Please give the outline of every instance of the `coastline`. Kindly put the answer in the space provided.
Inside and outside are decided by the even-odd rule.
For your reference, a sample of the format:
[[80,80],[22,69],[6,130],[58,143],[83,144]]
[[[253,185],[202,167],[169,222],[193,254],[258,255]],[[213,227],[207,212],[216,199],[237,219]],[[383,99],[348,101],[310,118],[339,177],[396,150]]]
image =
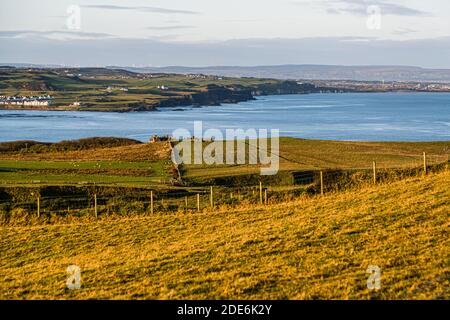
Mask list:
[[155,112],[161,109],[170,108],[185,107],[189,106],[198,107],[219,106],[223,104],[236,104],[254,100],[258,97],[285,95],[310,94],[349,93],[359,93],[363,94],[372,93],[404,93],[408,94],[419,93],[428,93],[432,94],[445,93],[449,93],[449,91],[411,90],[361,90],[326,88],[317,87],[315,90],[303,90],[293,91],[279,90],[275,92],[254,91],[244,90],[236,92],[223,88],[222,95],[215,92],[207,91],[185,96],[181,98],[172,98],[160,100],[157,104],[137,103],[129,104],[123,107],[105,108],[94,107],[89,105],[80,107],[80,106],[55,105],[47,106],[28,106],[6,105],[0,105],[0,110],[21,111],[65,111],[118,113],[139,112]]
[[173,97],[164,98],[150,102],[145,101],[145,96],[142,101],[132,102],[126,103],[98,105],[91,103],[84,103],[80,106],[61,105],[35,106],[0,105],[0,110],[55,111],[80,111],[111,112],[122,113],[129,112],[156,111],[161,108],[172,108],[190,106],[196,106],[200,107],[209,106],[218,106],[222,104],[231,104],[255,100],[256,97],[260,96],[301,94],[335,92],[354,92],[350,90],[316,86],[311,83],[298,83],[295,81],[283,81],[281,82],[251,86],[238,86],[234,88],[216,85],[208,85],[206,90],[194,92]]

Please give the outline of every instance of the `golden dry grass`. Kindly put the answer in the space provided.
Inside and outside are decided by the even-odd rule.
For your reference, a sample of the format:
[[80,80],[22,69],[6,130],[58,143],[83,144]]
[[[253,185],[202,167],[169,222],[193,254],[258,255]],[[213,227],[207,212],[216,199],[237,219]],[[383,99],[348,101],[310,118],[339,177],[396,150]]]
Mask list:
[[[120,218],[105,217],[96,221],[82,221],[66,224],[25,227],[4,227],[1,232],[0,259],[0,299],[234,299],[424,299],[449,298],[450,258],[449,241],[450,171],[412,179],[319,197],[299,199],[293,202],[265,207],[222,208],[212,212]],[[71,263],[81,267],[82,287],[78,290],[65,289],[66,269]],[[378,265],[381,269],[381,291],[369,291],[366,286],[366,270],[369,265]]]

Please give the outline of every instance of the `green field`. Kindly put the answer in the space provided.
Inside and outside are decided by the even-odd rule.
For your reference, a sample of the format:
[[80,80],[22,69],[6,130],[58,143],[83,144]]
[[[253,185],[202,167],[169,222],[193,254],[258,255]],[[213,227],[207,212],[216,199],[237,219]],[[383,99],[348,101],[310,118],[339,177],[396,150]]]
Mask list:
[[[346,170],[351,169],[371,169],[375,160],[378,169],[411,168],[423,166],[423,152],[426,152],[428,164],[435,164],[447,162],[450,152],[450,141],[436,142],[354,142],[319,140],[308,140],[292,138],[280,138],[280,171],[294,171],[336,169]],[[254,165],[192,165],[185,165],[183,177],[195,181],[202,181],[215,178],[253,174],[259,174],[261,167]],[[247,160],[250,148],[247,140],[246,155]],[[268,148],[270,151],[270,142]]]
[[7,185],[26,184],[63,185],[84,184],[82,183],[113,185],[117,184],[137,187],[154,186],[160,184],[163,180],[168,181],[172,178],[170,175],[171,163],[168,161],[159,161],[155,162],[147,161],[141,162],[95,161],[79,161],[75,162],[51,161],[24,161],[0,160],[0,180],[2,185]]
[[[141,144],[101,149],[94,152],[88,151],[52,151],[52,145],[41,152],[25,152],[21,149],[12,153],[0,153],[0,184],[6,185],[23,184],[77,184],[82,183],[113,184],[123,184],[136,187],[153,186],[163,181],[169,182],[173,177],[173,167],[167,145],[163,144]],[[448,162],[450,142],[355,142],[308,140],[289,138],[280,138],[280,163],[279,174],[288,177],[291,173],[307,171],[332,170],[370,170],[375,160],[378,169],[419,168],[423,166],[423,152],[426,152],[427,164],[431,165]],[[181,172],[183,180],[190,185],[207,183],[215,184],[215,179],[239,177],[247,175],[259,176],[260,165],[204,165],[183,165]],[[247,144],[246,149],[246,159],[250,149]]]
[[182,165],[180,180],[170,159],[170,149],[167,142],[130,144],[125,140],[126,145],[102,147],[103,140],[94,139],[48,145],[36,144],[25,150],[22,142],[13,144],[0,144],[4,151],[0,153],[0,212],[13,216],[21,210],[33,216],[37,213],[36,198],[31,193],[40,194],[41,202],[41,213],[54,222],[71,215],[69,208],[77,208],[79,214],[92,216],[92,195],[98,195],[98,214],[108,215],[119,210],[122,214],[133,213],[145,214],[151,211],[149,189],[153,191],[155,212],[197,211],[197,195],[201,209],[210,207],[210,186],[214,188],[214,205],[227,205],[233,206],[258,204],[262,200],[259,188],[260,181],[270,204],[287,202],[300,196],[321,193],[319,171],[323,171],[323,190],[327,193],[352,189],[373,183],[372,162],[377,161],[377,183],[389,182],[423,174],[423,151],[427,154],[427,165],[429,172],[440,172],[448,166],[449,142],[407,143],[379,142],[348,142],[307,140],[288,138],[280,138],[280,172],[274,176],[260,176],[260,167],[256,165]]

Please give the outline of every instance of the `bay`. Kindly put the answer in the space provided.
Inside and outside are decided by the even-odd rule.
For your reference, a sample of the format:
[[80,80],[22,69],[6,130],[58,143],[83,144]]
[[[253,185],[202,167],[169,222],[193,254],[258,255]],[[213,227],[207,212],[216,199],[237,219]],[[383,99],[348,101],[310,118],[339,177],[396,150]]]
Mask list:
[[54,142],[64,140],[103,136],[125,137],[146,141],[154,134],[163,135],[172,133],[174,129],[183,128],[193,131],[193,121],[203,121],[204,129],[215,128],[222,130],[237,128],[247,129],[251,128],[280,129],[280,135],[310,139],[366,141],[437,141],[450,140],[450,93],[422,93],[400,92],[398,93],[351,93],[329,94],[285,95],[259,97],[255,100],[241,103],[207,107],[187,107],[171,109],[164,109],[154,112],[108,113],[96,112],[28,111],[0,110],[0,141],[33,140]]

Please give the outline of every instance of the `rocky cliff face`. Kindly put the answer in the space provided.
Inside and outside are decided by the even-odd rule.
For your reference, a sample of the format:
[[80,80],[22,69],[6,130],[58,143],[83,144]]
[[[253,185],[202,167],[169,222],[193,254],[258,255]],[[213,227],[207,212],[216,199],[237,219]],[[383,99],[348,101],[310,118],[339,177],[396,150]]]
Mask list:
[[238,86],[231,88],[223,87],[215,85],[209,85],[205,91],[191,94],[182,98],[172,98],[160,101],[156,107],[171,107],[195,105],[200,106],[206,106],[219,105],[222,103],[236,103],[253,100],[255,96],[289,94],[302,94],[320,92],[321,89],[310,83],[298,83],[295,81],[285,81],[277,83],[270,83],[247,87],[245,86]]
[[235,90],[228,88],[213,85],[209,85],[205,91],[191,94],[186,96],[183,98],[172,98],[160,101],[157,107],[166,107],[187,106],[191,105],[202,106],[208,106],[219,105],[222,103],[237,103],[254,99],[254,98],[250,89],[241,89]]
[[318,92],[317,88],[313,84],[309,83],[299,83],[295,81],[284,81],[279,83],[274,83],[262,84],[257,86],[253,88],[252,93],[255,96],[268,95],[291,94],[302,94],[309,93]]
[[232,89],[213,85],[209,85],[207,91],[199,93],[194,94],[190,97],[194,105],[217,105],[223,103],[236,103],[255,99],[254,98],[250,89]]

